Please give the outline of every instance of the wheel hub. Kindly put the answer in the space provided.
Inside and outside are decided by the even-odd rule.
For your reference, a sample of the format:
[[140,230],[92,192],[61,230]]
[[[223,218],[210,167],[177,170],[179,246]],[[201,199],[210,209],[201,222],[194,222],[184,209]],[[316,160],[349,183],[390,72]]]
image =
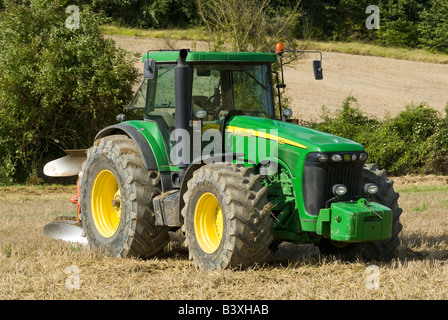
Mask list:
[[216,251],[220,245],[223,233],[223,216],[221,208],[217,199],[212,193],[207,192],[200,196],[196,204],[194,216],[194,226],[196,238],[197,241],[202,250],[207,253],[212,253]]
[[102,170],[96,175],[93,185],[91,195],[91,203],[92,219],[99,234],[105,238],[111,238],[116,232],[120,223],[122,210],[121,205],[121,195],[118,183],[113,173],[108,170]]

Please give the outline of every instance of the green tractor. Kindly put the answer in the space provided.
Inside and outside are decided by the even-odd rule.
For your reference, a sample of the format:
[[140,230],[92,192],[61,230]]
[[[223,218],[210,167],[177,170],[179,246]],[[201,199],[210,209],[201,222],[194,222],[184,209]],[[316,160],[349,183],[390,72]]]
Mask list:
[[[399,221],[401,210],[397,203],[398,196],[383,170],[366,163],[367,153],[361,145],[350,140],[298,125],[289,109],[281,109],[280,89],[284,87],[282,66],[281,75],[272,68],[274,63],[281,62],[284,51],[279,44],[277,52],[265,53],[231,52],[194,52],[187,50],[149,51],[143,56],[144,79],[125,113],[117,116],[117,123],[98,132],[92,147],[86,151],[73,151],[66,157],[47,164],[46,171],[58,175],[78,174],[79,194],[71,200],[79,206],[77,221],[71,223],[78,226],[90,246],[112,256],[151,258],[160,253],[170,240],[169,231],[182,230],[189,255],[197,267],[211,270],[248,266],[265,261],[281,242],[318,245],[321,253],[339,255],[344,258],[390,259],[399,243],[398,235],[402,227]],[[321,59],[313,62],[316,79],[322,79]]]

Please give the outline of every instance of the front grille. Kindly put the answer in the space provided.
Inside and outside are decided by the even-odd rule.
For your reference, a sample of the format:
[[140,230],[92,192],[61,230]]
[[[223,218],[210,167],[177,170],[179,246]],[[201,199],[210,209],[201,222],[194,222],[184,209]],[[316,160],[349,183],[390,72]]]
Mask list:
[[335,184],[343,184],[347,186],[348,191],[345,197],[347,198],[359,196],[362,190],[362,179],[363,161],[344,161],[339,163],[328,161],[324,163],[320,163],[317,159],[317,153],[310,153],[305,160],[305,165],[303,175],[303,195],[305,207],[308,214],[313,215],[318,215],[320,210],[326,206],[326,202],[333,197],[332,188]]

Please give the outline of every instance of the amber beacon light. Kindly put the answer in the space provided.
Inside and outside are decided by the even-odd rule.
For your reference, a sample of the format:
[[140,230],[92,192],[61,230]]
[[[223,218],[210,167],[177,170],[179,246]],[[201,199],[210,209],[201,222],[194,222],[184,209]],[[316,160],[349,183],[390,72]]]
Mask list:
[[275,49],[275,53],[277,54],[281,54],[285,52],[285,49],[283,44],[279,42],[277,43],[276,44]]

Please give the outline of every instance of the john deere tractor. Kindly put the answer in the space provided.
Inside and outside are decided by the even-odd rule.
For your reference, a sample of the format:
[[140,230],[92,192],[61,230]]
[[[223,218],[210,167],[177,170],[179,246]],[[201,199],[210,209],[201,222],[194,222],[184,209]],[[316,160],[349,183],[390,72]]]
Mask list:
[[[144,79],[125,113],[117,116],[117,123],[98,132],[92,147],[86,151],[71,152],[64,160],[74,174],[79,174],[79,195],[71,200],[79,205],[79,216],[75,224],[82,225],[83,235],[91,246],[113,256],[151,258],[160,253],[170,240],[169,232],[182,229],[190,257],[197,267],[211,270],[247,266],[264,262],[281,242],[313,243],[319,247],[321,253],[339,255],[345,258],[390,259],[399,243],[398,236],[401,229],[399,218],[401,211],[397,203],[398,195],[382,169],[366,163],[368,156],[364,148],[356,142],[301,126],[293,119],[291,109],[281,109],[280,89],[284,88],[282,58],[285,52],[279,44],[276,52],[264,53],[230,52],[194,52],[187,50],[149,51],[143,56]],[[316,79],[322,79],[321,60],[315,60],[314,65]],[[281,73],[274,70],[274,63],[280,63]]]

